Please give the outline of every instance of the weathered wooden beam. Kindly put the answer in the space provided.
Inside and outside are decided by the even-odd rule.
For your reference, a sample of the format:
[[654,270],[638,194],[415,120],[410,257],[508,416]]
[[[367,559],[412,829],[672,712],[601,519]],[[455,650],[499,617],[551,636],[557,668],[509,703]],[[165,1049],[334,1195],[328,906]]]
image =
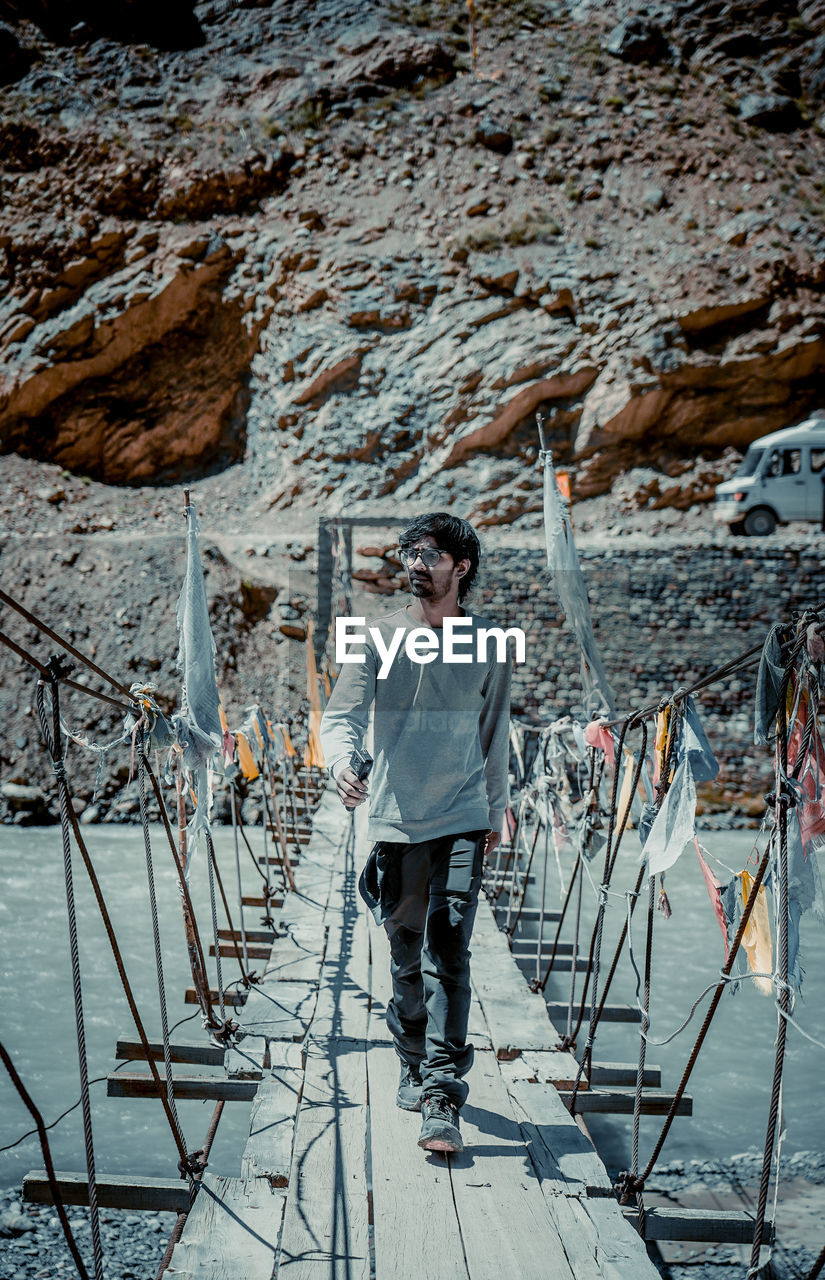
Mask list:
[[[258,1087],[258,1080],[230,1079],[214,1076],[179,1075],[175,1074],[173,1080],[176,1099],[239,1101],[249,1101],[254,1097]],[[108,1076],[107,1083],[107,1095],[111,1097],[158,1097],[158,1089],[154,1076],[149,1073],[119,1071]]]
[[[272,948],[271,944],[248,944],[246,950],[247,958],[251,960],[256,959],[264,960],[269,958]],[[235,957],[237,953],[234,943],[219,943],[219,952],[221,957]],[[215,956],[216,952],[214,942],[209,947],[209,956]]]
[[[225,1049],[207,1041],[186,1043],[170,1043],[170,1056],[172,1062],[176,1063],[224,1066]],[[146,1060],[146,1055],[142,1042],[126,1036],[117,1039],[115,1057],[120,1060]],[[149,1042],[150,1057],[154,1060],[163,1060],[164,1054],[162,1042]]]
[[[573,967],[573,956],[569,954],[557,954],[553,962],[552,973],[570,972]],[[513,959],[520,964],[527,962],[535,962],[538,954],[534,943],[532,952],[513,951]],[[587,963],[587,956],[579,954],[576,958],[576,971],[585,971]],[[542,953],[544,960],[549,956],[549,951]]]
[[[130,1210],[186,1212],[190,1206],[190,1196],[187,1182],[148,1177],[108,1175],[96,1173],[97,1198],[101,1208],[124,1209]],[[63,1203],[74,1205],[89,1205],[87,1173],[59,1171],[55,1175]],[[32,1170],[25,1175],[23,1181],[23,1200],[30,1203],[47,1204],[53,1203],[51,1187],[45,1170]]]
[[[605,1004],[600,1019],[607,1022],[639,1022],[641,1017],[638,1009],[633,1006],[621,1004]],[[554,1024],[560,1027],[567,1027],[568,1006],[566,1002],[547,1000],[546,1004],[549,1015]],[[574,1008],[574,1025],[577,1016],[578,1004]],[[589,1017],[586,1017],[583,1025],[589,1026]]]
[[[511,940],[511,949],[514,955],[518,957],[529,955],[535,957],[538,949],[538,938],[524,938],[517,936]],[[573,954],[574,943],[560,940],[556,949],[557,956],[569,955]],[[542,939],[542,954],[547,957],[551,954],[553,947],[553,939],[546,936]]]
[[[267,904],[265,897],[250,895],[243,895],[242,900],[243,906],[265,908]],[[269,900],[269,905],[272,910],[277,910],[282,908],[284,904],[284,899],[282,895],[278,897],[274,897]]]
[[[520,911],[514,909],[511,914],[511,923],[518,914],[518,924],[525,922],[534,922],[543,918],[546,923],[558,923],[562,913],[558,910],[547,910],[542,914],[541,908],[523,907]],[[496,914],[507,915],[507,904],[495,903]],[[503,919],[500,923],[504,923]]]
[[[277,935],[272,929],[245,929],[245,935],[247,943],[264,943],[273,941]],[[233,940],[242,941],[242,934],[240,930],[231,930],[227,928],[218,928],[218,939],[231,941]]]
[[[590,1081],[593,1086],[629,1086],[635,1088],[637,1076],[637,1068],[636,1064],[601,1062],[591,1064],[590,1075]],[[661,1089],[661,1070],[659,1066],[652,1065],[644,1067],[643,1078],[643,1086],[650,1088]]]
[[[247,996],[247,989],[240,987],[228,993],[224,992],[224,999],[226,1004],[232,1005],[245,1003]],[[194,987],[189,987],[185,989],[184,1004],[198,1004],[199,1002],[197,994]],[[219,1001],[219,995],[218,990],[210,987],[209,994],[210,1000],[217,1005]]]
[[277,1190],[264,1178],[245,1179],[213,1175],[207,1170],[203,1176],[199,1193],[184,1226],[180,1241],[175,1245],[168,1274],[179,1280],[271,1280],[276,1264],[278,1238],[286,1196],[285,1192]]
[[[730,1244],[751,1244],[755,1228],[755,1215],[745,1210],[688,1209],[680,1207],[657,1207],[645,1207],[645,1239],[649,1241],[662,1240],[677,1240],[711,1242]],[[774,1224],[766,1220],[763,1225],[762,1243],[771,1244],[774,1238]],[[633,1225],[637,1226],[637,1210],[630,1205],[623,1208],[624,1218]]]
[[[634,1109],[634,1090],[622,1091],[617,1089],[591,1088],[578,1094],[576,1100],[576,1111],[599,1112],[615,1114],[632,1114]],[[667,1115],[675,1095],[669,1093],[644,1090],[641,1099],[641,1113],[648,1115]],[[680,1100],[676,1114],[682,1116],[692,1115],[692,1096],[684,1095]],[[572,1090],[559,1089],[559,1094],[568,1107],[572,1096]]]

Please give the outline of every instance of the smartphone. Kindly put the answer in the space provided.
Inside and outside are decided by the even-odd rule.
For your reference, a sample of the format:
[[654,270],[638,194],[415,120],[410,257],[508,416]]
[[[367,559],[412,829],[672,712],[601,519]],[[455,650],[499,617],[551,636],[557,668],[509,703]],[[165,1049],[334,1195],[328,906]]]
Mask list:
[[368,777],[373,764],[373,759],[365,749],[359,748],[352,752],[349,764],[349,767],[353,770],[360,781],[365,781]]

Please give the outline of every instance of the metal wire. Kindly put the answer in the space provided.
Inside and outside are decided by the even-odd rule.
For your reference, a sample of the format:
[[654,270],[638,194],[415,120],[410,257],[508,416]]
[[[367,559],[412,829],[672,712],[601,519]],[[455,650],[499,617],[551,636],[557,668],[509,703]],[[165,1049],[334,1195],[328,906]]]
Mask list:
[[103,1259],[97,1191],[83,1001],[71,852],[71,833],[67,810],[69,803],[64,762],[62,758],[59,706],[59,687],[57,679],[53,676],[50,685],[51,705],[53,724],[50,732],[45,703],[46,682],[42,679],[37,682],[36,707],[43,736],[48,745],[57,779],[61,822],[64,874],[68,921],[73,995],[78,1053],[85,1153],[95,1279],[103,1280]]
[[152,853],[146,802],[146,777],[144,736],[144,725],[139,723],[136,739],[138,767],[139,800],[142,834],[143,834],[154,948],[162,1033],[163,1052],[165,1071],[165,1092],[172,1120],[176,1129],[180,1147],[187,1148],[176,1107],[168,1025],[168,1011],[165,987]]

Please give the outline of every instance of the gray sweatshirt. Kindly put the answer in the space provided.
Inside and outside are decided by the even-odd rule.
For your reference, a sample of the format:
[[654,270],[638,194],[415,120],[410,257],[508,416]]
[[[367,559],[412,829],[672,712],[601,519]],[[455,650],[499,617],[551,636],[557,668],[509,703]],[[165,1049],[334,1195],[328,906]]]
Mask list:
[[[487,618],[466,613],[472,625],[456,631],[456,651],[471,657],[470,662],[444,662],[442,629],[425,628],[437,644],[434,661],[419,664],[407,655],[403,642],[391,663],[387,664],[366,628],[378,627],[386,650],[397,627],[409,632],[423,626],[403,607],[365,623],[366,638],[352,649],[365,654],[364,662],[342,663],[319,729],[326,763],[334,778],[348,764],[352,751],[363,744],[374,704],[372,753],[375,761],[369,780],[368,839],[412,843],[459,832],[485,829],[500,830],[508,800],[508,780],[511,659],[508,645],[505,662],[498,662],[496,640],[488,640],[485,659],[478,662],[476,640],[477,629],[496,626]],[[377,678],[383,665],[387,678]]]

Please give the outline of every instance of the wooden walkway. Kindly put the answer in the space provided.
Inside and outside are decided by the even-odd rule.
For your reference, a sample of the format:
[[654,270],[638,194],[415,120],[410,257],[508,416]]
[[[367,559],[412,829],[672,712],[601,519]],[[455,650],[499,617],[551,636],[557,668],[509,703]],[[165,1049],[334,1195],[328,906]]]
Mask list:
[[499,1280],[501,1275],[560,1280],[652,1280],[657,1274],[638,1235],[613,1198],[605,1169],[556,1090],[576,1077],[573,1057],[554,1051],[558,1039],[541,996],[531,994],[485,902],[481,902],[473,943],[474,996],[469,1033],[477,1051],[461,1123],[467,1150],[457,1157],[423,1152],[416,1146],[421,1117],[395,1107],[398,1064],[383,1018],[390,990],[388,951],[384,932],[374,926],[357,893],[357,878],[368,849],[330,789],[316,812],[311,839],[296,876],[299,891],[285,900],[289,936],[275,941],[264,983],[250,993],[242,1017],[249,1034],[227,1057],[226,1075],[255,1092],[240,1178],[207,1174],[166,1274],[200,1280],[387,1279],[399,1275],[427,1276],[429,1280]]

